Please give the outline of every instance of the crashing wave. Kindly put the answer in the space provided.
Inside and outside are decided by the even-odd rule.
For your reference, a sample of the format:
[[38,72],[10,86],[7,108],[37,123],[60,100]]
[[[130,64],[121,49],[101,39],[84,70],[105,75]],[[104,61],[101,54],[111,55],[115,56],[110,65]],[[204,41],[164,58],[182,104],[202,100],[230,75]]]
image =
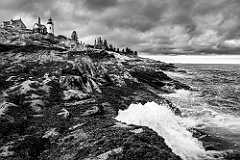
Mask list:
[[158,105],[157,103],[153,102],[149,102],[144,105],[140,104],[131,104],[127,110],[120,110],[119,115],[115,118],[118,120],[130,124],[140,125],[149,127],[156,131],[158,134],[164,138],[166,143],[172,150],[175,154],[179,155],[182,159],[187,160],[204,159],[214,159],[214,151],[206,151],[201,143],[198,139],[194,138],[192,134],[188,129],[196,125],[196,122],[192,119],[185,117],[185,118],[177,116],[166,106],[162,105]]

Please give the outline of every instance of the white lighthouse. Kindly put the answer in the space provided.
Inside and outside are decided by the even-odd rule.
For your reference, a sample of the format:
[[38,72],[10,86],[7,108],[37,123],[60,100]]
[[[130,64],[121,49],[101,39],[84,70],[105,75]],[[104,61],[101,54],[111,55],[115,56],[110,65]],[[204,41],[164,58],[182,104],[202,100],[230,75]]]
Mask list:
[[52,18],[51,20],[51,16],[48,20],[47,25],[47,30],[48,34],[50,34],[54,35],[54,24]]

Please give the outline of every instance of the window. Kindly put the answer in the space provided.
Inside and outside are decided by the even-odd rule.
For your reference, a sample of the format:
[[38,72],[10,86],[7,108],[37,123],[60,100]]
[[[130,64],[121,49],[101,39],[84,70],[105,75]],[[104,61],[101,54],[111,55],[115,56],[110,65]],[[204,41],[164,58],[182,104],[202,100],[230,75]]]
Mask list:
[[51,27],[50,28],[51,30]]

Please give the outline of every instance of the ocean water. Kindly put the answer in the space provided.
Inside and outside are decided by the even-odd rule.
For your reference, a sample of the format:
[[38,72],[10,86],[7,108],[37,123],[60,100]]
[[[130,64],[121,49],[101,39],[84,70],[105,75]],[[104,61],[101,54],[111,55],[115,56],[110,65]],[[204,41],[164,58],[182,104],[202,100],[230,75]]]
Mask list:
[[116,119],[127,123],[148,126],[156,131],[161,136],[165,139],[166,143],[173,151],[183,159],[188,160],[203,160],[226,159],[222,156],[225,152],[234,151],[240,151],[240,65],[236,64],[177,64],[177,66],[187,71],[186,73],[166,72],[169,76],[193,87],[196,91],[176,90],[176,93],[160,95],[171,101],[177,107],[181,110],[182,114],[181,116],[177,116],[172,113],[170,109],[166,106],[159,105],[154,102],[150,102],[146,104],[132,104],[127,110],[118,112],[120,113]]
[[240,55],[139,55],[144,58],[148,58],[156,60],[158,60],[169,63],[189,64],[240,64]]

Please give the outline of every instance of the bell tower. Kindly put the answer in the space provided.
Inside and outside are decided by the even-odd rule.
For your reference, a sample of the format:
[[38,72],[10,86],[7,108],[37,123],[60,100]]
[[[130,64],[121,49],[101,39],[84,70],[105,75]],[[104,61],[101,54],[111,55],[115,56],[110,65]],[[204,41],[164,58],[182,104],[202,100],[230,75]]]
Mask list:
[[50,34],[54,35],[54,24],[52,18],[51,20],[51,16],[48,20],[47,25],[47,33]]

